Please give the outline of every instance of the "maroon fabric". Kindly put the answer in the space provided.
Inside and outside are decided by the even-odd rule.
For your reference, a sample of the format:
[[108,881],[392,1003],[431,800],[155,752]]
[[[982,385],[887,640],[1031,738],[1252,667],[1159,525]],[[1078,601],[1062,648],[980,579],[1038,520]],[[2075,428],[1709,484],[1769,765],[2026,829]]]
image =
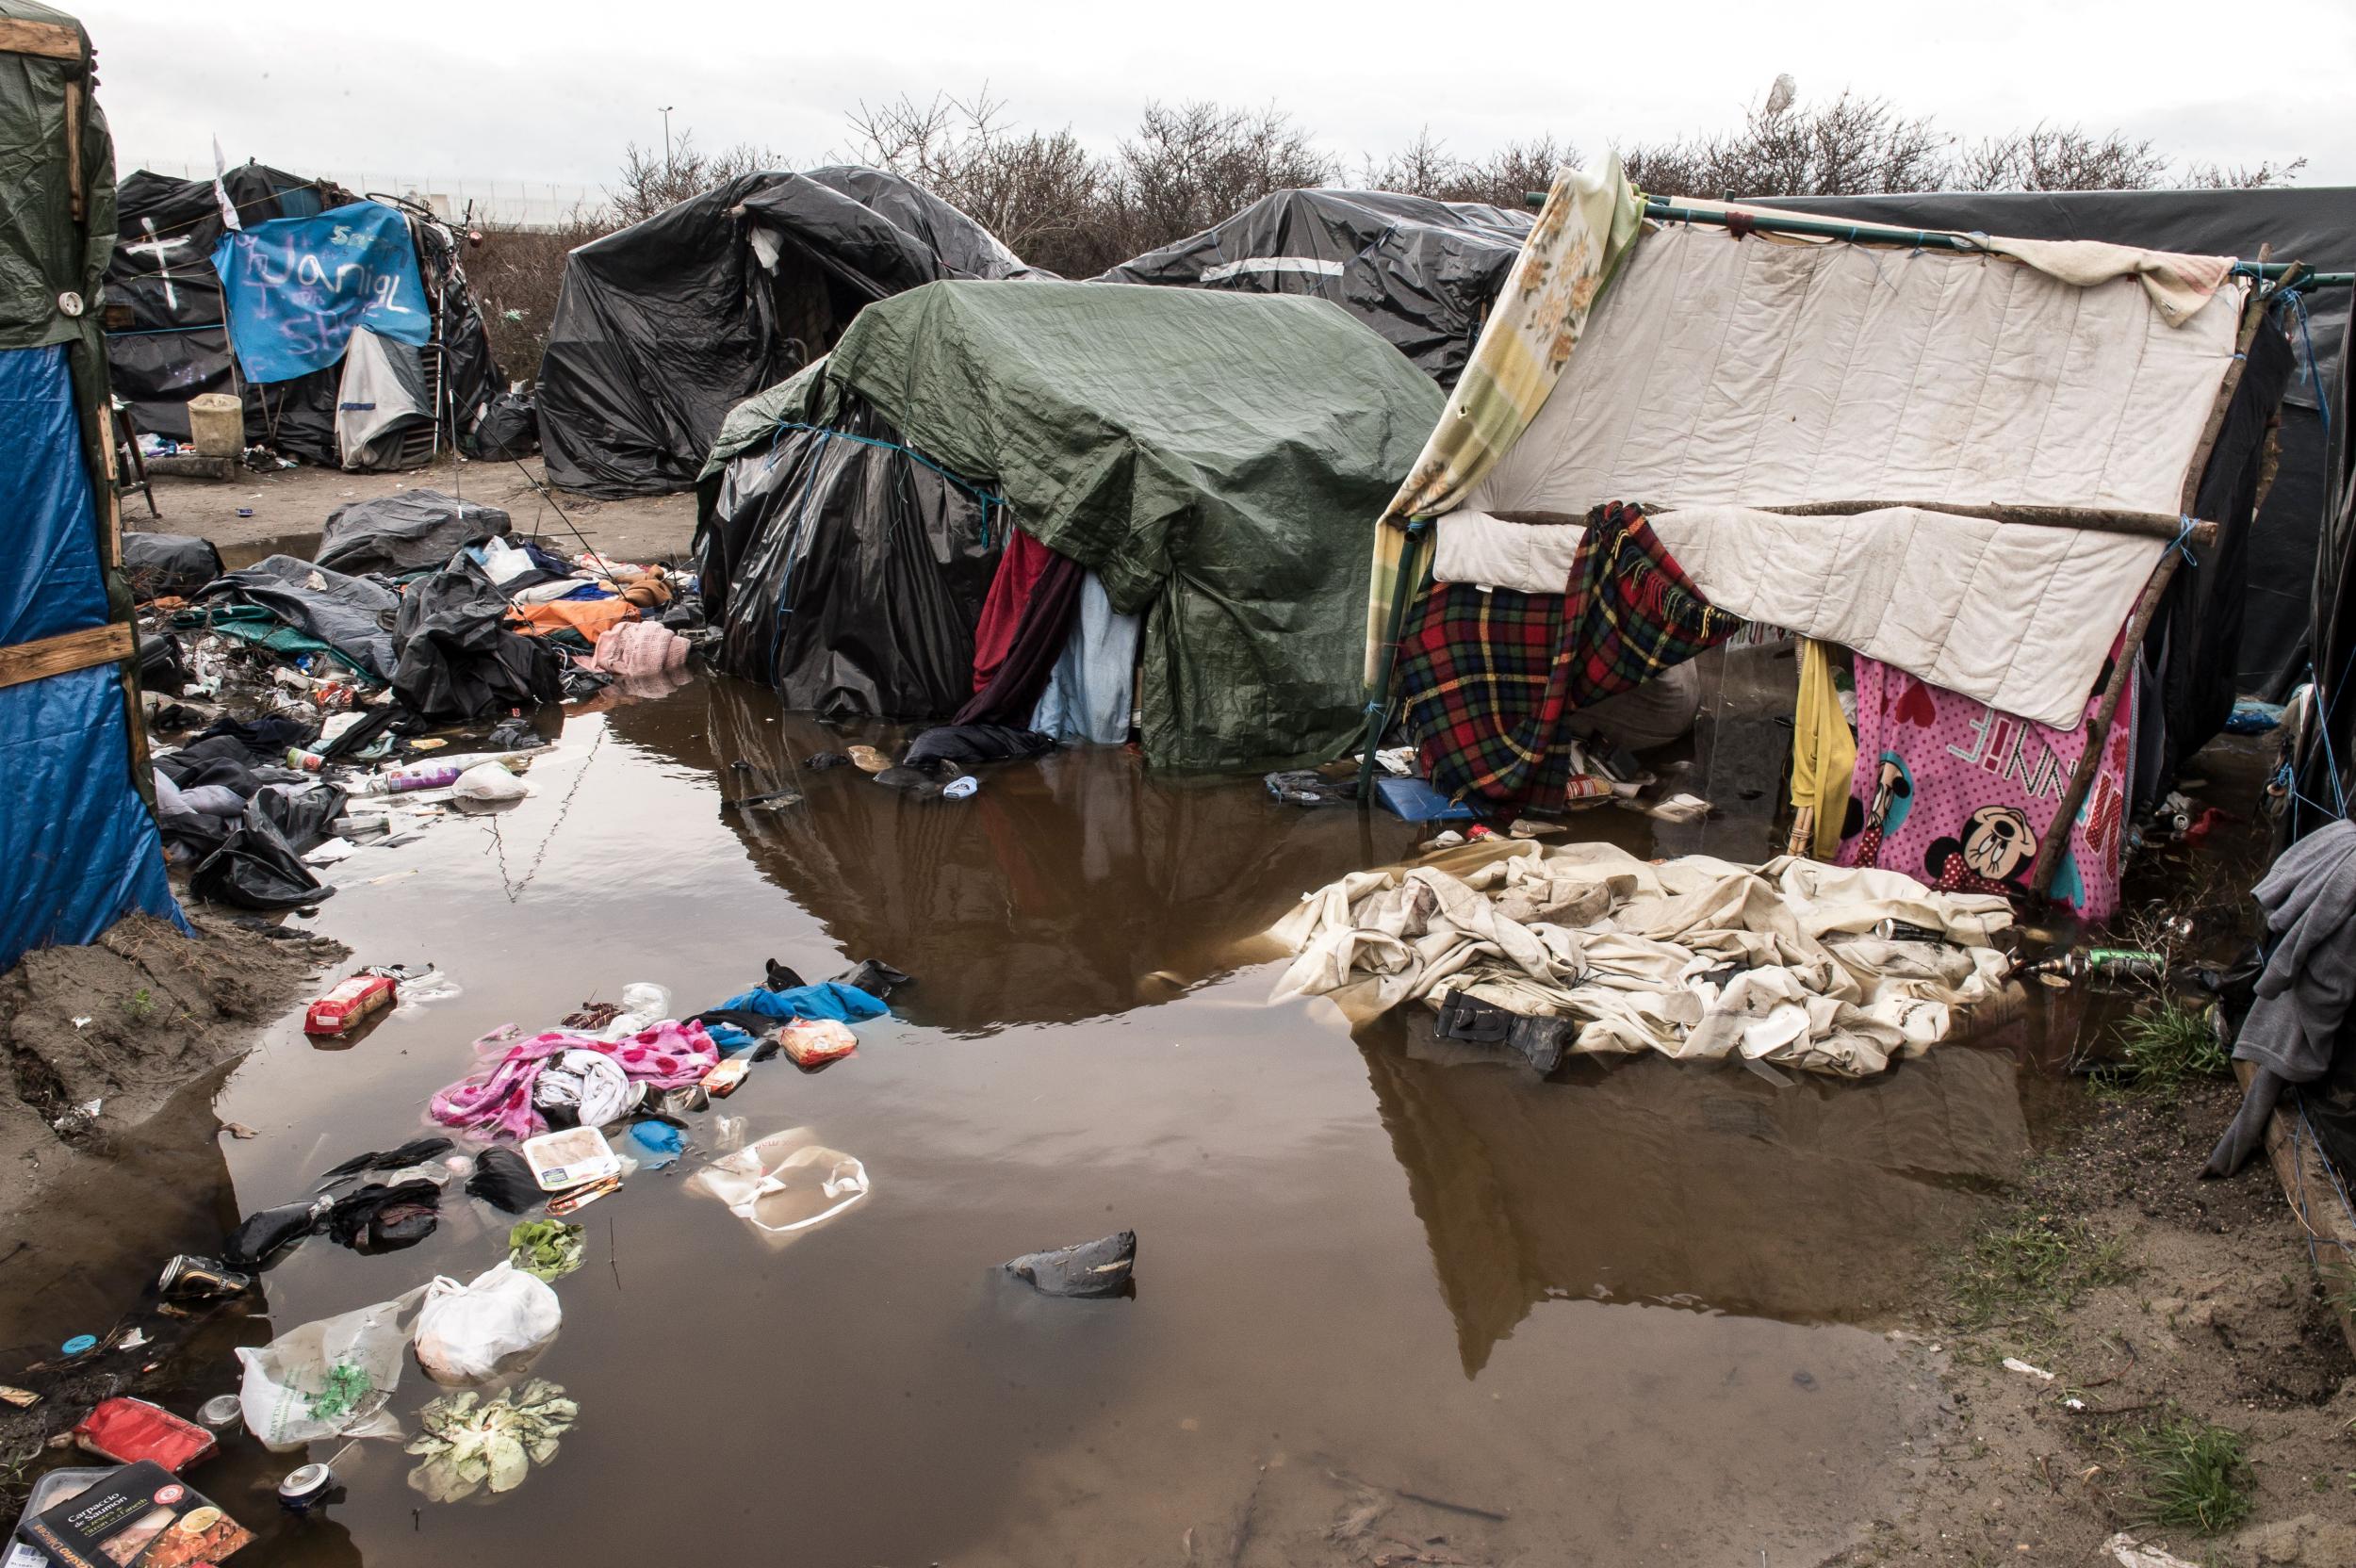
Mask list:
[[1040,577],[1056,557],[1055,552],[1017,527],[1012,529],[988,592],[975,632],[973,689],[978,694],[990,684],[1015,640]]
[[1026,727],[1076,622],[1085,573],[1077,562],[1039,546],[1048,559],[1029,591],[1021,618],[989,682],[954,716],[954,724],[991,723]]

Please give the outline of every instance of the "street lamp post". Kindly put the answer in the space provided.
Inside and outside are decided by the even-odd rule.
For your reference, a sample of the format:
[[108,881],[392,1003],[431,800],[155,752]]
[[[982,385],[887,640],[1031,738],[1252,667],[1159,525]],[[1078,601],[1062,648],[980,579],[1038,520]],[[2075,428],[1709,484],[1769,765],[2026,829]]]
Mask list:
[[673,167],[672,140],[669,126],[669,117],[674,106],[663,106],[658,108],[663,122],[665,147],[665,167],[666,174],[670,172]]

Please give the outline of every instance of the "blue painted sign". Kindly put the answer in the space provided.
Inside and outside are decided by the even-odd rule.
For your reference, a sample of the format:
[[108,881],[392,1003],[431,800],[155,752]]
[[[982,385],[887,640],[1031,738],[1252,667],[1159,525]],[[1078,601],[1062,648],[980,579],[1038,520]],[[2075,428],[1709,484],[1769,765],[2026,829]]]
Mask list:
[[432,338],[432,320],[407,222],[398,209],[362,201],[328,210],[315,217],[273,220],[223,235],[211,258],[226,290],[232,344],[246,378],[258,384],[285,381],[334,365],[344,356],[352,332],[362,325],[380,335],[421,347]]

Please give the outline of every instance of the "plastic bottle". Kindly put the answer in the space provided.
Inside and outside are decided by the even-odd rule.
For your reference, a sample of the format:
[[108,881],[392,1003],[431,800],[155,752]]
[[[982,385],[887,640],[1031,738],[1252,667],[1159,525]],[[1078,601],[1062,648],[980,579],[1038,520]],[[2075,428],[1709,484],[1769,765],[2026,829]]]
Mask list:
[[357,782],[349,792],[356,795],[400,793],[447,787],[454,783],[464,770],[454,762],[436,760],[397,765]]

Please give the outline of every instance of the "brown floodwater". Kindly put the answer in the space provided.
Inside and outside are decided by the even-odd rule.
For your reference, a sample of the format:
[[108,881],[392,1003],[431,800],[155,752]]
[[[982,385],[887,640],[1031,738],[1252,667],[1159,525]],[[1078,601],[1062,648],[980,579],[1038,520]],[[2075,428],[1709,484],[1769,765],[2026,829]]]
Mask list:
[[[421,1132],[426,1096],[467,1070],[471,1039],[509,1021],[534,1028],[636,979],[663,984],[687,1012],[759,982],[770,957],[819,979],[872,956],[917,976],[845,1062],[810,1076],[774,1061],[719,1107],[760,1134],[800,1125],[866,1163],[872,1196],[781,1250],[685,1186],[700,1151],[587,1210],[588,1266],[558,1282],[564,1329],[534,1368],[581,1403],[556,1460],[497,1500],[426,1504],[395,1446],[370,1443],[340,1463],[347,1494],[306,1521],[279,1516],[266,1490],[291,1464],[239,1436],[190,1478],[264,1530],[253,1562],[388,1568],[499,1560],[617,1568],[682,1560],[867,1564],[1292,1564],[1368,1560],[1789,1564],[1818,1560],[1892,1511],[1939,1413],[1923,1348],[1887,1333],[1931,1255],[1954,1245],[2031,1142],[2015,1050],[1947,1047],[1869,1083],[1771,1085],[1738,1069],[1578,1062],[1549,1083],[1513,1068],[1457,1061],[1412,1020],[1352,1034],[1325,1004],[1266,1004],[1279,967],[1250,939],[1311,888],[1408,853],[1424,831],[1383,815],[1275,806],[1253,780],[1173,777],[1104,747],[986,769],[973,800],[917,799],[804,758],[860,738],[786,713],[760,688],[699,675],[673,692],[573,713],[520,806],[346,859],[315,924],[372,963],[436,963],[465,993],[385,1022],[346,1050],[316,1050],[286,1019],[221,1087],[216,1109],[259,1135],[223,1142],[217,1172],[175,1175],[226,1216],[301,1197],[330,1164]],[[228,1348],[498,1261],[508,1220],[462,1198],[423,1246],[367,1258],[313,1239],[266,1276],[267,1315],[209,1325],[177,1409],[236,1386]],[[1771,718],[1706,734],[1687,784],[1726,808],[1707,826],[1671,828],[1607,809],[1578,829],[1660,853],[1765,854],[1774,800],[1714,788],[1781,743]],[[1003,1259],[1121,1229],[1140,1236],[1134,1298],[1049,1300],[1002,1275]],[[392,1407],[408,1421],[436,1390],[412,1364]],[[785,789],[801,804],[737,810],[731,801]],[[75,1328],[27,1303],[42,1337]]]

